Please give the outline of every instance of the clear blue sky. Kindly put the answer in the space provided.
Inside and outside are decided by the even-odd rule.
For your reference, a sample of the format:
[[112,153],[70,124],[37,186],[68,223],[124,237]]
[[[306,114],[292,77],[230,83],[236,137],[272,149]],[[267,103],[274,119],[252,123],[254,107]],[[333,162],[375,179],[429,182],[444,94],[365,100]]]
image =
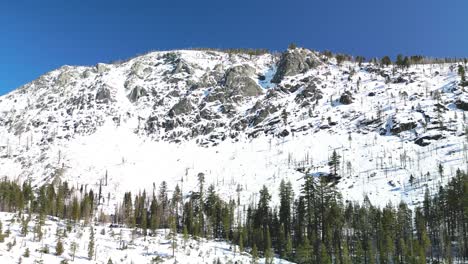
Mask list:
[[217,48],[238,47],[267,48],[273,50],[284,50],[291,41],[308,48],[320,50],[327,49],[366,57],[402,54],[418,54],[440,57],[468,57],[468,1],[464,0],[272,0],[196,0],[186,1],[178,0],[124,1],[90,0],[30,1],[15,0],[0,2],[0,95],[7,92],[38,77],[42,74],[63,65],[92,65],[96,63],[128,58],[147,51],[195,47],[213,47]]

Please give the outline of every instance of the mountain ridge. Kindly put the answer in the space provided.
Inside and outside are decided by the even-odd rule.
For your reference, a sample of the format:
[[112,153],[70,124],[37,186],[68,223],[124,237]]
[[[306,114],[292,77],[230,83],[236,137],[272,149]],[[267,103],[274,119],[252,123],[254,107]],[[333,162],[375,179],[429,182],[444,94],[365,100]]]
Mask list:
[[[298,191],[305,168],[314,173],[329,173],[328,161],[332,151],[337,149],[342,158],[338,185],[344,196],[352,200],[361,200],[364,195],[374,196],[376,203],[383,204],[390,200],[420,200],[425,184],[434,189],[436,181],[446,182],[449,177],[437,177],[437,165],[444,164],[447,172],[466,167],[466,150],[463,103],[467,95],[459,85],[454,63],[412,65],[409,69],[346,61],[338,64],[337,60],[306,49],[289,49],[280,56],[268,53],[259,55],[190,50],[152,52],[118,64],[98,64],[94,66],[63,66],[44,75],[12,92],[0,97],[0,156],[1,176],[33,181],[37,186],[57,179],[96,186],[108,172],[112,183],[104,190],[114,194],[117,201],[123,191],[143,189],[165,180],[172,186],[183,181],[187,192],[196,186],[195,175],[201,172],[227,197],[235,195],[233,186],[243,186],[243,203],[253,202],[255,194],[263,183],[275,189],[281,178],[290,179]],[[409,186],[410,175],[419,179],[420,187]],[[431,168],[424,168],[420,162],[431,164]],[[431,178],[420,176],[427,172],[431,173]]]

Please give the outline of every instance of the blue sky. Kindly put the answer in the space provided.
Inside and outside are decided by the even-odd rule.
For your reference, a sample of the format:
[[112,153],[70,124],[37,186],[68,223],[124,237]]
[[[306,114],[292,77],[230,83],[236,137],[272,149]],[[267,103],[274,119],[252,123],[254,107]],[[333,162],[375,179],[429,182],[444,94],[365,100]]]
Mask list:
[[312,49],[321,50],[325,49],[368,57],[388,55],[395,56],[398,52],[409,55],[416,54],[439,57],[468,57],[468,0],[326,0],[267,0],[192,0],[110,1],[104,0],[16,1],[0,1],[0,95],[7,92],[38,77],[42,74],[63,65],[93,65],[97,63],[128,58],[147,51],[195,47],[212,47],[217,48],[238,47],[267,48],[273,50],[284,50],[290,42]]

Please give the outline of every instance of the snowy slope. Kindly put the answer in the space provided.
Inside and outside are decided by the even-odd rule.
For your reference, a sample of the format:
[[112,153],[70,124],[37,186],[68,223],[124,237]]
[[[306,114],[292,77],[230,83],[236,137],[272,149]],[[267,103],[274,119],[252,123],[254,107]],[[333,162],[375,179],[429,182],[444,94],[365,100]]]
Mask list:
[[[328,160],[334,149],[341,157],[340,181],[338,185],[345,199],[360,201],[367,194],[373,203],[382,204],[403,200],[413,204],[421,199],[426,185],[433,189],[449,180],[457,168],[467,169],[466,139],[464,135],[465,115],[455,104],[467,96],[457,85],[459,79],[451,64],[416,65],[407,70],[382,68],[367,64],[362,66],[349,62],[339,65],[333,60],[321,61],[316,53],[303,49],[289,53],[307,57],[300,71],[286,74],[279,83],[271,83],[274,76],[292,65],[280,62],[285,58],[270,54],[255,56],[220,52],[187,50],[150,53],[119,64],[99,64],[93,67],[64,66],[0,98],[0,177],[32,181],[37,186],[55,179],[66,180],[76,185],[85,184],[95,189],[108,173],[108,185],[103,187],[104,198],[111,194],[110,210],[126,191],[150,190],[165,180],[171,189],[178,183],[186,195],[196,188],[198,173],[205,172],[206,184],[214,184],[224,198],[238,197],[236,191],[240,185],[242,204],[254,202],[256,194],[263,184],[269,186],[275,200],[280,179],[290,179],[298,193],[304,168],[310,168],[312,173],[329,173]],[[440,163],[444,169],[442,178],[437,169]],[[413,184],[409,184],[410,174],[417,178]],[[316,60],[306,65],[307,60]]]
[[[105,225],[93,226],[95,239],[95,259],[89,260],[88,255],[88,248],[90,237],[90,226],[74,225],[64,238],[61,234],[64,252],[60,257],[56,255],[56,245],[59,238],[57,230],[62,234],[66,227],[66,223],[53,218],[48,219],[42,229],[43,237],[41,241],[34,237],[33,231],[36,215],[29,223],[29,231],[27,235],[21,235],[21,224],[15,220],[21,219],[16,215],[9,213],[0,213],[0,220],[3,224],[4,231],[10,230],[10,234],[0,246],[0,263],[18,263],[21,257],[21,263],[35,263],[40,260],[44,263],[59,263],[63,260],[71,261],[74,257],[71,248],[72,243],[76,243],[77,247],[73,263],[108,263],[110,258],[113,263],[214,263],[218,259],[223,263],[250,263],[252,256],[246,252],[239,253],[239,246],[230,245],[225,242],[190,238],[185,242],[181,235],[177,236],[176,245],[173,258],[172,240],[168,230],[158,230],[158,235],[144,237],[139,235],[132,238],[132,229],[122,228],[111,228]],[[290,262],[276,258],[273,263],[281,263],[286,264]],[[41,250],[47,246],[50,253],[42,253]],[[29,258],[23,255],[29,249]],[[259,259],[259,263],[265,263],[264,259]],[[8,244],[13,246],[8,250]],[[126,249],[121,249],[123,244]]]

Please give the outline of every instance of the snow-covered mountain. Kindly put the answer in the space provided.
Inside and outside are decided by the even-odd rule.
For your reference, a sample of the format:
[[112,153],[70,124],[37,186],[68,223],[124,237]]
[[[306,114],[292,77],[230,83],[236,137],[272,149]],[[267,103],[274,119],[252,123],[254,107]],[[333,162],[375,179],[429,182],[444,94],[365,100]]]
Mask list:
[[[341,156],[339,188],[346,199],[359,201],[367,194],[376,205],[403,199],[411,204],[421,199],[425,186],[435,188],[447,181],[457,168],[467,169],[467,139],[465,135],[465,112],[468,108],[468,95],[459,85],[455,64],[414,64],[408,69],[399,69],[393,66],[383,67],[346,61],[339,65],[314,51],[298,48],[279,54],[254,55],[214,51],[185,50],[154,52],[120,63],[97,65],[93,67],[63,66],[0,98],[0,177],[32,181],[35,186],[55,180],[64,180],[96,189],[101,181],[106,199],[109,192],[113,204],[126,191],[150,190],[165,180],[171,189],[178,183],[186,195],[196,188],[198,173],[205,173],[206,184],[213,183],[218,191],[227,198],[241,197],[242,203],[252,202],[261,186],[266,184],[272,192],[275,200],[280,179],[289,179],[298,191],[305,170],[320,176],[329,172],[328,161],[334,149]],[[439,171],[440,163],[443,169],[442,176]]]

